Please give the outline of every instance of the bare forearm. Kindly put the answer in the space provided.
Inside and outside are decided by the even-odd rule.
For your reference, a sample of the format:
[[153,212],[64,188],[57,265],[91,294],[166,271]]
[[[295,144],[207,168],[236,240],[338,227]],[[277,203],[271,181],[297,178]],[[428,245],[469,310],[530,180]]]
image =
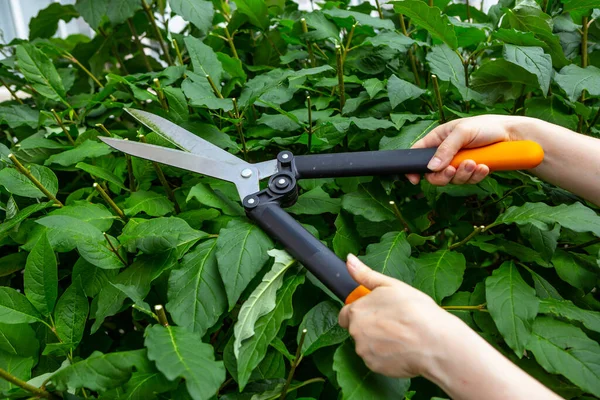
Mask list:
[[511,362],[477,334],[460,321],[456,321],[456,329],[439,334],[445,336],[440,342],[446,343],[446,350],[441,352],[441,356],[436,359],[426,377],[434,382],[444,390],[453,400],[473,400],[477,399],[496,400],[510,399],[515,400],[525,399],[530,400],[553,400],[561,398]]
[[537,142],[543,147],[545,154],[544,161],[531,172],[545,181],[560,187],[595,204],[600,206],[600,140],[595,138],[573,132],[565,128],[542,121],[528,118],[524,118],[514,127],[513,132],[517,139],[532,140]]

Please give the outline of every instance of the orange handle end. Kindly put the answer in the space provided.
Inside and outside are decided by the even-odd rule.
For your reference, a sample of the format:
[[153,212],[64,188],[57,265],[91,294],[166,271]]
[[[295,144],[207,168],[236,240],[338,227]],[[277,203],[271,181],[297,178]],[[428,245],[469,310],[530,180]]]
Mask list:
[[371,291],[365,287],[361,285],[360,285],[351,292],[347,297],[345,301],[346,306],[347,305],[370,293]]
[[453,159],[450,164],[456,168],[465,160],[472,160],[479,164],[484,164],[492,171],[523,170],[534,168],[542,162],[544,157],[544,152],[542,148],[538,143],[531,141],[511,141],[507,142],[501,142],[486,146],[472,149],[466,149],[459,151]]

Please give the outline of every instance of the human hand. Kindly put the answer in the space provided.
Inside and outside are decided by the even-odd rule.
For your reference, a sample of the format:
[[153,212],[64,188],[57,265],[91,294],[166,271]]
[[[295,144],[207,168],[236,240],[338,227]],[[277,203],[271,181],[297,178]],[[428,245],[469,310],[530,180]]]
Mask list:
[[434,368],[438,359],[445,358],[452,333],[459,331],[456,317],[448,313],[436,304],[431,297],[405,283],[372,270],[353,255],[348,255],[347,267],[354,280],[371,290],[369,294],[342,308],[339,317],[339,325],[348,330],[356,344],[355,350],[371,370],[390,377],[407,378],[420,375],[427,376]]
[[[457,119],[438,126],[414,144],[411,148],[424,148],[439,147],[427,167],[434,172],[425,174],[426,179],[432,184],[442,186],[450,183],[457,184],[476,184],[483,180],[490,172],[488,166],[481,164],[477,164],[472,160],[465,160],[456,168],[450,165],[453,158],[462,148],[474,148],[484,146],[503,141],[520,140],[518,126],[527,117],[496,115],[483,115],[479,116]],[[407,174],[407,178],[414,184],[418,184],[420,180],[419,174]]]

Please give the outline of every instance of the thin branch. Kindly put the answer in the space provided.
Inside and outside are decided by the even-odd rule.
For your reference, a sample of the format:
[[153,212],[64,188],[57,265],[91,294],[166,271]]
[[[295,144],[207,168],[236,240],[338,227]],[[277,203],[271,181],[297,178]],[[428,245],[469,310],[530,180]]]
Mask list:
[[104,86],[91,72],[72,55],[70,53],[66,52],[65,54],[65,58],[70,61],[74,63],[86,73],[99,87],[104,88]]
[[63,203],[58,200],[37,178],[33,176],[29,170],[21,164],[18,160],[13,154],[9,154],[8,157],[13,163],[18,171],[20,172],[28,178],[45,196],[55,202],[59,207],[64,207]]
[[380,19],[384,19],[381,7],[379,1],[380,0],[375,0],[376,6],[378,13]]
[[22,105],[24,104],[23,102],[10,87],[10,85],[5,82],[1,77],[0,80],[0,84],[1,84],[6,87],[11,95],[18,103]]
[[226,37],[226,39],[229,45],[234,58],[239,59],[239,57],[233,40],[233,36],[230,33],[227,27],[225,27],[224,30]]
[[128,19],[127,22],[130,30],[134,38],[135,43],[136,41],[136,46],[138,47],[138,51],[141,53],[144,63],[149,71],[149,72],[153,72],[153,69],[147,56],[144,50],[144,47],[135,28],[130,19]]
[[97,182],[94,182],[93,186],[103,198],[109,205],[117,214],[121,219],[126,221],[127,219],[123,212],[110,197],[104,190]]
[[[316,60],[312,46],[312,44],[307,38],[306,43],[307,49],[312,67],[316,67]],[[307,24],[305,18],[301,19],[302,30],[304,34],[308,34],[308,29]]]
[[244,158],[247,162],[248,156],[246,143],[242,127],[241,118],[241,117],[236,99],[237,98],[233,98],[232,100],[236,119],[238,120],[236,123],[236,128],[238,132],[238,134],[242,143],[243,148]]
[[0,368],[0,377],[16,386],[17,386],[33,394],[39,398],[54,399],[58,399],[53,394],[44,390],[37,388],[18,378],[14,376],[4,369]]
[[181,64],[179,65],[184,65],[184,62],[177,42],[176,39],[172,39],[172,43],[175,50],[178,61]]
[[432,74],[431,77],[432,79],[435,96],[439,111],[440,115],[440,123],[442,124],[446,122],[446,121],[443,110],[443,104],[439,87],[438,80],[436,75]]
[[160,324],[166,327],[169,326],[168,320],[166,314],[162,305],[155,305],[155,307],[154,308],[158,317]]
[[307,130],[308,136],[308,153],[312,152],[311,151],[312,137],[313,133],[312,122],[312,105],[310,96],[307,96],[308,117],[308,126]]
[[142,0],[142,5],[149,21],[150,22],[157,37],[162,50],[169,65],[173,66],[173,62],[170,55],[159,28],[158,27],[152,11],[148,5],[145,0]]
[[[413,74],[415,78],[415,82],[417,86],[421,86],[420,78],[419,75],[414,54],[413,53],[413,46],[411,45],[408,50],[408,54],[411,65],[411,67]],[[401,14],[400,13],[399,18],[401,29],[403,33],[406,37],[409,37],[406,27],[403,15]]]
[[302,359],[302,355],[301,354],[303,345],[307,331],[307,329],[303,329],[299,342],[297,350],[295,355],[294,360],[291,365],[291,368],[287,378],[286,382],[281,391],[280,400],[284,400],[294,375],[295,371],[297,367],[300,363]]
[[451,245],[450,247],[449,245],[449,250],[453,250],[465,244],[471,240],[474,237],[483,231],[487,227],[483,226],[477,227],[475,225],[474,229],[469,235],[459,242]]
[[485,307],[485,303],[481,305],[469,306],[442,306],[443,309],[450,311],[473,311],[490,312]]
[[112,137],[112,135],[105,126],[101,123],[97,123],[95,126],[101,130],[110,137]]
[[129,265],[127,263],[122,257],[112,243],[109,237],[106,233],[107,232],[103,232],[103,234],[110,247],[112,251],[125,266]]
[[351,43],[354,33],[355,29],[358,24],[359,23],[354,23],[348,35],[346,44],[343,51],[342,61],[342,65],[344,64],[346,59],[347,55],[351,49],[350,47]]
[[164,110],[168,112],[169,111],[169,107],[163,91],[159,81],[158,78],[154,78],[153,81],[155,85],[158,98],[160,103]]
[[64,125],[60,117],[53,108],[52,110],[51,108],[51,113],[52,113],[56,121],[67,137],[68,140],[70,144],[74,146],[76,145],[73,139],[68,131]]
[[403,216],[399,209],[394,201],[389,201],[389,203],[392,207],[392,209],[394,213],[398,219],[404,226],[406,231],[409,232],[411,231],[411,226],[408,222]]

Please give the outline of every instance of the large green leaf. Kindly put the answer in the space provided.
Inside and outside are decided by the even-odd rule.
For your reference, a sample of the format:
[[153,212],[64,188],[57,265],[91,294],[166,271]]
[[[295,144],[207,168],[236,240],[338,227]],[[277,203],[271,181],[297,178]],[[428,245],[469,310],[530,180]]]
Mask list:
[[[100,241],[95,238],[83,238],[77,242],[77,249],[82,258],[96,267],[107,270],[117,270],[124,267],[126,262],[126,255],[122,248],[120,249],[120,245],[117,239],[107,235],[107,237]],[[119,255],[117,255],[113,249],[113,247],[120,250]],[[110,244],[107,240],[110,239]]]
[[87,140],[78,146],[72,149],[56,154],[51,155],[45,162],[45,165],[58,164],[66,167],[69,166],[74,165],[86,159],[101,157],[110,154],[113,150],[107,145],[102,142],[99,142],[91,140]]
[[396,218],[383,189],[379,186],[375,184],[370,184],[366,185],[361,183],[357,191],[346,194],[342,197],[342,208],[352,214],[361,216],[371,221],[376,222],[391,220]]
[[169,4],[175,13],[194,24],[201,32],[206,33],[212,26],[212,22],[214,14],[214,8],[211,1],[203,0],[169,0]]
[[515,263],[506,261],[485,280],[487,307],[498,329],[503,336],[507,344],[514,350],[516,355],[521,358],[531,335],[533,322],[538,312],[540,300],[535,296],[535,290],[526,283],[521,276]]
[[487,98],[496,101],[510,100],[518,97],[525,86],[529,85],[534,86],[537,81],[537,77],[519,65],[515,64],[504,59],[494,59],[483,64],[471,75],[471,88],[481,93],[485,93]]
[[[385,136],[381,138],[379,145],[379,149],[382,150],[410,149],[414,144],[432,130],[440,124],[437,120],[424,119],[426,120],[418,121],[409,125],[403,126],[399,134],[391,137]],[[413,117],[405,117],[408,119]]]
[[338,344],[347,339],[349,335],[347,330],[340,327],[338,322],[339,306],[330,301],[323,301],[311,309],[303,318],[298,330],[298,342],[304,328],[307,331],[302,349],[302,355],[307,356],[321,348]]
[[393,74],[388,80],[387,86],[388,94],[391,104],[393,110],[397,105],[402,103],[407,100],[411,99],[415,99],[425,93],[426,91],[413,84],[399,78]]
[[442,45],[433,46],[430,52],[428,52],[426,58],[432,73],[436,75],[441,81],[450,81],[455,87],[460,88],[466,87],[465,71],[461,60],[458,54],[446,45],[442,43]]
[[586,67],[585,69],[573,64],[563,67],[559,72],[554,75],[554,80],[566,93],[570,100],[574,102],[578,100],[584,90],[589,94],[593,96],[600,96],[600,69],[592,65]]
[[25,296],[14,289],[9,287],[0,286],[0,323],[9,324],[14,324],[33,323],[40,320],[41,316],[31,303],[30,303]]
[[595,257],[569,252],[559,249],[553,255],[552,262],[560,278],[574,287],[579,289],[587,293],[595,287],[598,271],[598,266],[595,262]]
[[62,252],[67,252],[76,248],[79,241],[83,240],[98,241],[102,241],[103,237],[102,232],[92,224],[66,215],[50,215],[36,220],[36,223],[47,227],[47,235],[51,245],[55,251]]
[[155,192],[147,191],[138,191],[133,193],[126,199],[124,213],[129,216],[134,216],[141,212],[143,212],[150,216],[156,217],[165,215],[174,211],[174,205],[168,198]]
[[225,368],[222,361],[215,361],[214,351],[211,345],[201,342],[200,336],[180,327],[155,325],[146,329],[144,343],[148,350],[148,358],[156,363],[158,370],[164,374],[166,378],[172,381],[178,378],[184,378],[188,393],[195,400],[207,400],[212,398],[226,378]]
[[177,325],[203,336],[209,328],[217,322],[221,314],[227,310],[227,299],[224,286],[218,271],[216,252],[216,239],[211,239],[200,244],[189,253],[185,255],[179,266],[173,269],[170,274],[167,293],[168,299],[166,307],[174,321]]
[[458,48],[458,41],[454,29],[447,16],[443,14],[439,8],[435,7],[430,7],[424,2],[416,0],[402,0],[392,2],[395,11],[410,18],[413,23],[429,32],[431,36],[447,44],[450,48],[454,50]]
[[[2,369],[12,376],[22,381],[27,381],[31,376],[31,371],[34,365],[35,360],[31,357],[24,357],[1,352],[0,353],[0,368]],[[0,393],[5,392],[17,387],[17,386],[3,379],[4,380],[0,380]]]
[[67,104],[66,99],[66,91],[61,78],[52,62],[47,55],[33,45],[28,43],[24,43],[16,46],[16,52],[19,68],[23,75],[32,85],[37,92],[48,99]]
[[332,240],[334,252],[341,258],[345,259],[349,253],[356,254],[360,251],[360,245],[359,236],[355,225],[351,218],[344,213],[339,213],[335,221],[336,232]]
[[108,10],[108,0],[77,0],[77,1],[74,7],[88,24],[89,24],[92,29],[97,29]]
[[561,300],[553,298],[545,298],[540,301],[539,312],[541,314],[548,314],[557,317],[561,317],[573,321],[581,322],[585,327],[596,332],[600,332],[600,312],[585,310],[578,307],[569,300]]
[[44,203],[39,203],[30,205],[23,209],[19,211],[14,217],[7,220],[0,225],[0,236],[5,234],[25,220],[30,216],[50,206],[53,202],[46,202]]
[[0,107],[0,123],[6,123],[11,128],[17,128],[21,126],[28,126],[32,128],[37,128],[39,124],[39,111],[34,109],[27,105],[12,105],[10,106]]
[[76,167],[88,173],[97,180],[103,180],[115,185],[116,186],[121,189],[126,189],[121,179],[109,171],[99,167],[81,162],[77,162]]
[[444,298],[455,293],[461,285],[466,266],[466,261],[464,256],[460,253],[447,250],[440,250],[433,253],[422,254],[417,258],[413,259],[415,266],[414,286],[424,292],[428,294],[440,305]]
[[415,274],[414,260],[410,258],[411,252],[411,247],[407,240],[405,232],[388,232],[382,236],[380,242],[368,245],[366,251],[366,255],[359,257],[366,265],[379,272],[407,283],[412,284]]
[[15,355],[23,357],[32,357],[33,359],[37,359],[39,350],[39,341],[33,328],[27,324],[0,324],[0,353],[4,352],[11,355]]
[[23,279],[24,279],[25,294],[28,299],[42,315],[47,316],[52,313],[58,294],[58,278],[57,263],[55,255],[45,233],[43,233],[31,251],[28,256]]
[[[0,185],[3,185],[7,191],[16,195],[31,198],[42,198],[46,196],[24,175],[12,168],[5,168],[0,171]],[[40,165],[32,164],[29,169],[31,175],[37,179],[48,191],[54,195],[58,192],[58,180],[54,172],[48,168]]]
[[600,397],[600,366],[597,362],[600,358],[600,345],[595,341],[587,337],[585,333],[573,325],[547,317],[537,317],[533,325],[533,332],[526,348],[532,352],[536,360],[546,371],[556,374],[561,374],[586,391]]
[[263,30],[267,30],[269,25],[269,21],[267,3],[261,0],[234,0],[239,12],[247,16],[250,22],[255,26]]
[[145,349],[138,350],[115,352],[104,354],[98,351],[93,352],[89,357],[59,370],[50,378],[50,382],[59,390],[66,390],[69,388],[80,388],[84,387],[96,391],[103,392],[113,388],[118,387],[126,383],[130,378],[134,367],[138,369],[145,368],[148,363]]
[[275,307],[276,294],[282,284],[284,274],[296,261],[286,252],[281,250],[273,249],[267,253],[274,258],[273,266],[269,272],[264,275],[262,281],[254,290],[242,306],[239,312],[237,321],[234,327],[234,332],[235,340],[233,345],[233,349],[236,360],[239,356],[239,351],[244,340],[252,337],[255,333],[254,327],[258,319],[272,311]]
[[187,200],[189,202],[191,198],[195,198],[200,203],[209,207],[220,209],[225,214],[235,216],[241,216],[244,212],[242,207],[228,198],[220,191],[212,188],[202,183],[199,183],[191,188],[188,195]]
[[86,295],[92,298],[96,297],[98,293],[102,290],[102,288],[109,285],[110,280],[117,276],[119,271],[115,269],[102,269],[90,263],[83,258],[79,258],[73,266],[72,275],[72,282],[79,278]]
[[364,13],[352,11],[345,10],[337,8],[331,8],[323,11],[324,14],[332,17],[335,19],[344,19],[351,18],[359,24],[363,26],[370,26],[377,29],[383,29],[392,30],[394,29],[394,25],[392,21],[370,16],[370,15]]
[[320,215],[326,213],[330,213],[335,214],[339,213],[341,205],[341,199],[337,198],[333,198],[319,186],[318,186],[299,196],[296,203],[292,206],[285,209],[290,213],[298,215],[304,214],[307,215]]
[[80,279],[76,279],[72,283],[65,291],[57,302],[54,314],[54,319],[56,326],[56,333],[64,343],[71,345],[73,348],[77,347],[83,336],[89,310],[89,304]]
[[252,372],[260,363],[266,355],[269,345],[276,336],[284,322],[292,317],[293,313],[292,301],[292,297],[298,285],[304,282],[305,275],[299,272],[287,277],[278,291],[273,311],[259,318],[254,327],[254,336],[243,342],[237,358],[238,374],[238,383],[242,391],[244,389]]
[[543,230],[549,230],[549,225],[551,226],[557,223],[562,226],[577,232],[591,232],[600,237],[600,217],[594,211],[580,203],[567,204],[563,204],[556,206],[551,206],[541,202],[536,203],[527,203],[522,206],[512,206],[497,218],[493,225],[514,223],[518,225],[528,224],[532,224]]
[[32,40],[38,38],[50,38],[56,33],[60,20],[68,22],[75,18],[79,17],[79,14],[73,5],[67,4],[63,5],[59,3],[53,3],[41,11],[29,21],[29,39]]
[[52,211],[49,215],[54,216],[66,216],[74,218],[87,223],[95,227],[102,232],[107,231],[111,228],[113,222],[117,217],[110,212],[103,204],[97,204],[85,201],[74,201],[68,205]]
[[135,12],[141,9],[142,5],[140,0],[110,0],[107,9],[107,14],[110,21],[115,25],[120,24],[124,22],[128,19],[134,16]]
[[335,351],[333,362],[333,369],[336,374],[337,380],[341,389],[343,400],[371,399],[380,399],[403,398],[410,385],[410,379],[406,379],[390,378],[372,371],[366,366],[364,362],[355,352],[353,342],[348,340]]
[[517,46],[509,44],[505,44],[504,47],[503,55],[506,60],[522,67],[536,76],[543,93],[547,94],[553,73],[552,66],[552,59],[550,55],[544,53],[544,50],[540,47]]
[[[189,52],[194,72],[200,77],[204,78],[204,84],[209,86],[209,84],[205,77],[206,75],[210,76],[214,83],[218,85],[221,81],[224,72],[223,67],[212,48],[208,46],[198,39],[190,36],[187,36],[184,40]],[[211,87],[207,86],[209,90],[212,91]]]
[[217,240],[217,251],[216,255],[220,274],[224,283],[230,310],[232,310],[243,291],[254,277],[263,267],[269,257],[267,251],[273,247],[273,241],[256,225],[238,220],[233,220],[221,231]]

